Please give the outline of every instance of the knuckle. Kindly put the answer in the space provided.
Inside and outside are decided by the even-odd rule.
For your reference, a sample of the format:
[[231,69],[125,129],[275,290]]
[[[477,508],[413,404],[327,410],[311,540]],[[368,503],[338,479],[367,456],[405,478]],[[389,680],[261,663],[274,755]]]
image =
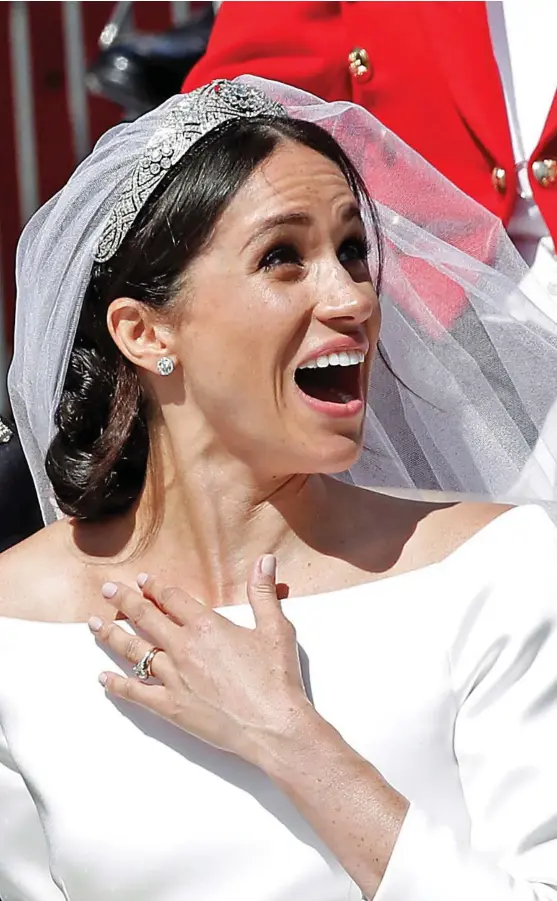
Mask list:
[[131,679],[125,679],[122,685],[121,695],[124,699],[132,701],[135,700],[136,694],[136,683]]
[[183,711],[183,703],[180,703],[177,697],[173,693],[166,698],[164,715],[170,720],[174,721],[179,719],[180,715]]
[[135,662],[138,658],[139,660],[142,656],[141,649],[141,641],[138,637],[134,636],[128,639],[126,647],[125,654],[126,658]]
[[277,611],[277,615],[272,617],[269,622],[269,631],[274,638],[277,644],[292,642],[296,637],[296,630],[292,623],[279,611]]
[[213,618],[206,613],[202,611],[195,618],[194,627],[194,631],[197,637],[201,637],[205,636],[211,632],[213,627]]
[[142,623],[145,619],[148,608],[148,605],[145,603],[140,603],[135,605],[133,612],[133,621],[138,625]]
[[109,643],[114,633],[114,623],[104,621],[98,633],[98,637],[102,640]]
[[271,585],[263,583],[259,583],[254,586],[255,592],[262,597],[275,598],[276,596],[276,589],[275,584]]
[[296,637],[296,629],[293,623],[288,619],[281,613],[280,616],[280,626],[286,636]]
[[166,586],[160,590],[159,596],[162,606],[168,605],[178,598],[180,591],[179,589],[173,586]]

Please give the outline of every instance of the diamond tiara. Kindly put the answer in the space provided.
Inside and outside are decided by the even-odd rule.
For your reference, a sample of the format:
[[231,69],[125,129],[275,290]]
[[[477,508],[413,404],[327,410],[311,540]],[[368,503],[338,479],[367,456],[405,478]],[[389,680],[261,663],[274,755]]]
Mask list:
[[228,120],[261,116],[279,117],[287,115],[285,108],[257,89],[235,82],[219,79],[180,98],[148,142],[143,154],[134,168],[104,226],[94,258],[98,262],[105,262],[115,254],[146,201],[167,173],[199,139],[216,127]]

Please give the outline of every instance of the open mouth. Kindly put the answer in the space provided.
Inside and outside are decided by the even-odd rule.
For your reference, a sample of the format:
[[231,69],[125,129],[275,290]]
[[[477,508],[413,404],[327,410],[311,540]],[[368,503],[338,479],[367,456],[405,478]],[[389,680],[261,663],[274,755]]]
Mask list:
[[362,397],[362,366],[364,359],[364,354],[359,351],[350,351],[320,357],[316,360],[312,360],[295,370],[295,380],[298,387],[307,397],[322,402],[331,404],[346,405],[353,401],[359,401]]

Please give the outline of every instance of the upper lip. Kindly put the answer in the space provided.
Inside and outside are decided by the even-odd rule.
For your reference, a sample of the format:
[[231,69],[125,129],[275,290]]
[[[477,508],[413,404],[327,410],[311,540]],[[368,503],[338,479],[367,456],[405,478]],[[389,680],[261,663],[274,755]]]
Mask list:
[[310,361],[314,360],[321,356],[325,356],[334,353],[338,353],[350,351],[359,351],[366,355],[369,349],[369,342],[365,339],[357,339],[344,336],[326,342],[319,347],[315,349],[297,363],[296,368],[302,366]]

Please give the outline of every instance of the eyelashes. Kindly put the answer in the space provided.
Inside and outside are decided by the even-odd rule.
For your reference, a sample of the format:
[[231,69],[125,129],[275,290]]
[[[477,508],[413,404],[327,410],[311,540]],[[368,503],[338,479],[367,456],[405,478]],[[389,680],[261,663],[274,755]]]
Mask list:
[[301,259],[294,245],[285,243],[274,247],[265,253],[261,260],[258,268],[268,271],[282,265],[297,265],[301,264]]
[[[258,266],[259,270],[269,271],[282,266],[302,266],[304,261],[303,255],[294,243],[282,242],[274,246],[263,255]],[[337,251],[337,257],[344,266],[354,262],[366,263],[370,248],[367,238],[360,236],[354,236],[344,240],[340,245]]]
[[[370,251],[370,246],[367,237],[355,236],[355,237],[345,240],[341,246],[340,250],[342,250],[346,260],[348,263],[352,260],[366,262]],[[342,261],[340,253],[338,258]]]

